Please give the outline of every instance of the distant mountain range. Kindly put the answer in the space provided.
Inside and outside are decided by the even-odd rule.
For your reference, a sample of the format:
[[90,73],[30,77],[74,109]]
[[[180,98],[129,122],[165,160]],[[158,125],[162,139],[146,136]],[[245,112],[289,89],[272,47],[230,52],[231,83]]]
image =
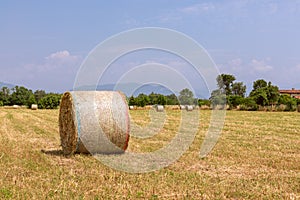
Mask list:
[[[85,86],[80,87],[74,90],[94,90],[115,91],[121,91],[127,96],[137,96],[142,93],[148,95],[153,92],[154,93],[165,95],[176,94],[174,95],[178,96],[180,91],[172,91],[169,89],[161,85],[157,84],[146,84],[144,85],[136,83],[123,83],[119,84],[107,84],[97,85],[96,87],[91,85]],[[0,89],[3,87],[7,87],[11,89],[11,88],[15,87],[15,85],[7,83],[1,82],[0,83]],[[203,97],[200,94],[199,90],[197,91],[196,92],[195,97]],[[199,94],[196,93],[199,92]]]
[[[154,93],[166,95],[175,94],[177,97],[183,88],[178,91],[172,91],[169,89],[161,85],[157,84],[149,84],[143,85],[136,83],[123,83],[121,84],[106,84],[95,86],[90,85],[88,86],[83,86],[76,89],[74,90],[94,90],[115,91],[121,91],[127,96],[137,96],[142,93],[148,95],[153,92]],[[206,94],[202,92],[207,90],[204,88],[198,87],[200,88],[195,88],[194,87],[196,94],[193,95],[197,98],[208,98],[210,94]]]
[[[96,90],[109,91],[113,91],[111,90],[118,91],[122,91],[127,96],[132,96],[130,95],[136,96],[140,94],[141,93],[148,95],[153,92],[154,93],[156,93],[166,95],[172,94],[174,93],[167,88],[161,85],[157,84],[152,84],[142,85],[135,83],[123,83],[121,84],[116,85],[114,84],[108,84],[98,85],[97,87],[93,86],[83,86],[76,89],[74,90],[95,90],[96,87]],[[179,91],[175,91],[175,95],[179,95]]]
[[7,83],[1,82],[0,83],[0,89],[3,87],[7,87],[11,89],[11,88],[15,87],[15,85]]

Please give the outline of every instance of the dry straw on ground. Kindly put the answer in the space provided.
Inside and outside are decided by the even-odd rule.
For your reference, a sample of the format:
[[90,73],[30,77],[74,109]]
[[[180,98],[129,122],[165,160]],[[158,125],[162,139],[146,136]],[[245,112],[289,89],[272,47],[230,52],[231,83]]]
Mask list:
[[[148,199],[287,199],[300,199],[300,142],[299,138],[300,122],[300,112],[253,112],[226,110],[226,118],[221,137],[212,152],[204,159],[199,159],[199,150],[210,124],[212,110],[199,110],[199,130],[193,143],[188,150],[180,159],[168,167],[150,173],[134,174],[118,171],[106,166],[93,157],[80,154],[67,158],[61,155],[60,139],[57,121],[59,110],[40,109],[33,112],[28,109],[0,109],[0,199],[12,199],[16,200],[31,199]],[[169,144],[176,135],[180,125],[182,111],[165,109],[166,113],[166,120],[162,130],[157,134],[147,139],[131,137],[127,151],[141,153],[153,152]],[[140,126],[145,127],[152,122],[148,110],[130,110],[132,123],[136,123]],[[197,112],[184,112],[189,115]],[[159,116],[163,114],[152,111]]]
[[63,95],[60,106],[59,121],[59,129],[62,147],[64,154],[68,155],[76,152],[85,153],[120,153],[125,151],[128,145],[130,125],[127,102],[123,94],[119,92],[109,91],[74,91],[72,92],[67,92]]

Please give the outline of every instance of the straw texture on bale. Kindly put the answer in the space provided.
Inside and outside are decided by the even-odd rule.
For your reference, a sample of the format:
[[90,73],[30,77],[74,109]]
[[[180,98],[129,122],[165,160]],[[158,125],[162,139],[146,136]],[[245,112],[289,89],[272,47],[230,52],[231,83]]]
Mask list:
[[187,105],[186,108],[187,111],[193,111],[193,106],[191,105]]
[[161,105],[157,105],[156,107],[156,111],[159,112],[163,112],[164,111],[164,107]]
[[37,110],[38,109],[38,105],[36,104],[32,104],[31,106],[31,110]]
[[77,152],[82,153],[101,153],[106,154],[121,153],[125,151],[128,145],[130,126],[128,107],[125,96],[122,93],[113,91],[75,91],[71,92],[66,92],[61,99],[59,117],[59,129],[62,149],[64,154],[67,155]]

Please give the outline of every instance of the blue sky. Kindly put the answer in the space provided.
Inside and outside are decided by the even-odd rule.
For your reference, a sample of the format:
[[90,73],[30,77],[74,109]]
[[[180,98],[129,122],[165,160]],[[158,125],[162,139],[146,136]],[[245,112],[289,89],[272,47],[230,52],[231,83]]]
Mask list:
[[[76,75],[81,63],[92,49],[98,44],[111,36],[130,29],[146,27],[159,27],[172,29],[188,35],[204,47],[213,59],[221,73],[229,73],[235,75],[238,81],[242,81],[247,85],[248,91],[252,89],[252,81],[262,78],[269,81],[283,89],[295,87],[300,89],[300,1],[203,1],[167,1],[163,0],[151,1],[24,1],[12,1],[0,1],[0,81],[25,86],[34,90],[43,88],[47,91],[62,92],[72,88]],[[122,66],[131,63],[140,62],[139,57],[123,60]]]

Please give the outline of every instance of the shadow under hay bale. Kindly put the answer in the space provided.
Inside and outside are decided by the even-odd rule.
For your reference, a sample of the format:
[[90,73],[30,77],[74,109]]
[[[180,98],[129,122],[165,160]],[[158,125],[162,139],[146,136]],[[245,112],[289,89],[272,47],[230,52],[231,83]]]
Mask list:
[[60,104],[59,121],[59,129],[62,149],[65,155],[69,155],[75,153],[101,153],[105,154],[120,153],[124,152],[128,146],[130,126],[128,107],[125,96],[122,93],[113,91],[75,91],[64,93]]
[[300,103],[297,107],[298,112],[300,112]]
[[62,150],[46,150],[42,149],[41,152],[47,155],[58,156],[64,155]]

